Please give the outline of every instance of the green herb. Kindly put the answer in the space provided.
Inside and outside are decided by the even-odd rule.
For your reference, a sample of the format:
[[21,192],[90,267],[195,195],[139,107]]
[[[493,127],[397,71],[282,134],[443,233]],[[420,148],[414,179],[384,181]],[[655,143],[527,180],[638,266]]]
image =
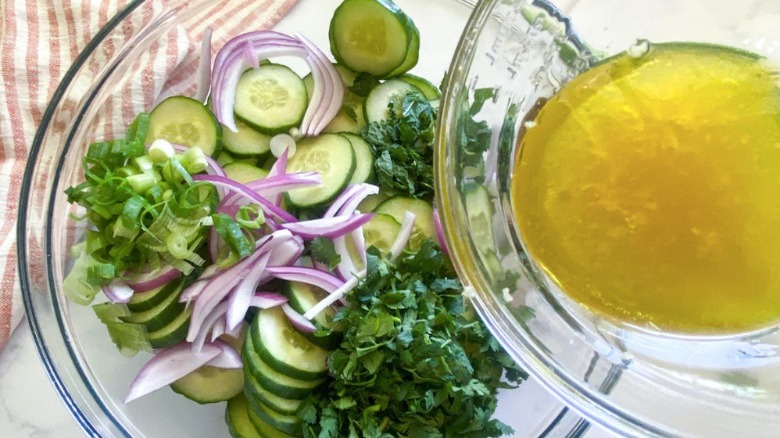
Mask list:
[[381,192],[391,196],[400,195],[432,200],[434,191],[433,182],[433,140],[436,114],[430,104],[424,97],[410,93],[403,98],[390,104],[390,119],[380,122],[373,122],[363,129],[362,135],[371,146],[375,158],[374,167],[377,183]]
[[354,94],[360,97],[367,97],[370,92],[379,82],[376,78],[367,73],[358,73],[352,85],[348,87],[348,90]]
[[299,414],[307,424],[305,435],[312,437],[364,436],[369,437],[455,437],[490,437],[513,433],[509,427],[491,418],[496,407],[497,389],[514,387],[502,380],[502,375],[514,385],[527,377],[501,349],[497,342],[464,303],[462,288],[449,261],[432,242],[426,241],[417,252],[403,254],[394,264],[382,258],[374,248],[369,249],[367,277],[349,296],[350,305],[341,309],[333,319],[337,330],[343,330],[344,337],[340,347],[329,355],[329,370],[334,379],[322,395],[307,400]]
[[489,147],[491,143],[492,131],[487,123],[483,120],[477,120],[476,116],[480,112],[486,101],[493,98],[495,90],[487,88],[484,88],[475,90],[471,105],[466,110],[466,116],[462,117],[462,128],[461,142],[459,149],[455,152],[460,154],[459,160],[462,164],[461,169],[473,167],[483,170],[475,173],[479,175],[484,175],[484,153]]
[[317,237],[312,240],[308,246],[310,252],[313,259],[327,265],[329,270],[333,270],[340,263],[341,259],[340,255],[336,252],[334,244],[332,240],[322,237]]

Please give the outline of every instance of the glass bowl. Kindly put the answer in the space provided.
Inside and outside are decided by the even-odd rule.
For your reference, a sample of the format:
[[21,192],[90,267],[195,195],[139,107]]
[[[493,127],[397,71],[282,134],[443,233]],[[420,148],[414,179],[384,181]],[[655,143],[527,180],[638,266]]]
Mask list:
[[[526,250],[524,237],[518,230],[510,193],[518,142],[537,109],[575,76],[605,58],[649,42],[699,42],[731,46],[759,54],[780,66],[780,7],[776,2],[695,0],[679,1],[560,0],[556,1],[494,0],[479,3],[459,44],[446,85],[439,119],[436,170],[437,193],[446,239],[462,280],[469,285],[479,312],[505,348],[544,385],[587,418],[623,435],[660,436],[777,436],[780,419],[780,336],[776,324],[757,331],[725,335],[689,335],[649,329],[599,315],[565,295]],[[477,109],[473,106],[483,88],[494,90],[493,96]],[[490,129],[486,137],[476,136],[474,125],[482,122]]]
[[[23,294],[28,319],[40,357],[53,384],[70,411],[87,434],[93,436],[227,436],[223,404],[197,405],[166,388],[128,405],[122,403],[131,381],[149,356],[143,353],[129,359],[121,355],[90,308],[72,303],[63,295],[63,276],[72,260],[70,246],[82,231],[68,216],[69,209],[64,190],[81,179],[81,158],[90,142],[112,133],[104,132],[106,116],[117,121],[114,126],[126,126],[137,111],[150,108],[151,102],[139,99],[120,111],[106,112],[125,86],[141,95],[139,90],[153,82],[139,67],[138,61],[158,49],[158,42],[165,38],[180,37],[180,26],[200,19],[215,7],[247,7],[247,1],[223,1],[217,6],[210,0],[157,2],[136,0],[129,3],[118,12],[88,45],[65,75],[44,115],[32,146],[23,184],[19,215],[18,245]],[[421,58],[414,72],[437,81],[449,66],[460,33],[472,10],[473,3],[450,0],[398,0],[398,4],[414,19],[421,32]],[[558,433],[580,432],[588,426],[535,382],[530,380],[515,390],[503,391],[496,415],[524,436]],[[322,48],[328,47],[327,25],[338,0],[300,0],[274,28],[285,32],[302,31]],[[248,10],[242,8],[241,19],[265,12],[259,9],[265,2],[257,2]],[[209,22],[206,17],[190,35],[200,35]],[[200,43],[197,39],[189,43],[195,54]]]

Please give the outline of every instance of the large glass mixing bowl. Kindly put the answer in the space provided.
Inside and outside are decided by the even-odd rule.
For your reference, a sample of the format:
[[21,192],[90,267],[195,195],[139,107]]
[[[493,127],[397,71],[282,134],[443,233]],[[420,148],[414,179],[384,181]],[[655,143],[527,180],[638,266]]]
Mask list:
[[[214,437],[228,435],[224,419],[224,404],[198,405],[166,389],[127,405],[122,403],[131,381],[149,355],[144,353],[130,359],[121,355],[90,308],[70,303],[63,294],[62,279],[72,259],[69,244],[80,231],[68,217],[69,208],[63,190],[81,180],[81,159],[88,144],[99,136],[107,109],[127,84],[140,95],[154,80],[140,70],[137,61],[145,59],[166,38],[181,37],[180,26],[198,19],[202,24],[189,34],[196,57],[199,44],[198,37],[210,22],[208,12],[220,7],[230,10],[244,4],[235,22],[242,22],[261,12],[262,2],[196,0],[148,1],[135,0],[128,3],[93,39],[65,75],[45,113],[31,149],[21,197],[18,239],[20,267],[25,307],[36,345],[51,381],[76,420],[89,436]],[[451,0],[398,0],[397,4],[414,19],[421,32],[421,57],[414,72],[435,82],[441,78],[448,67],[460,34],[472,10],[473,3]],[[573,415],[533,380],[515,390],[502,392],[496,415],[515,428],[519,436],[578,433],[588,427],[577,415]],[[339,0],[300,0],[274,28],[286,32],[301,31],[321,47],[328,48],[328,21]],[[120,120],[126,126],[135,112],[148,108],[149,103],[137,98],[120,111],[125,117]]]
[[[780,334],[774,325],[758,331],[726,336],[683,335],[647,330],[602,316],[577,303],[561,291],[526,250],[513,215],[510,190],[518,140],[524,128],[533,129],[525,117],[578,74],[595,63],[637,45],[638,40],[657,42],[704,42],[730,46],[756,53],[780,65],[780,3],[767,1],[691,0],[557,0],[493,0],[479,3],[456,51],[440,112],[436,171],[438,200],[447,240],[462,279],[471,286],[476,306],[504,347],[548,388],[588,418],[620,434],[650,436],[777,436],[780,431]],[[473,106],[483,87],[495,92],[479,109]],[[486,137],[475,136],[474,124],[485,123],[491,130]]]

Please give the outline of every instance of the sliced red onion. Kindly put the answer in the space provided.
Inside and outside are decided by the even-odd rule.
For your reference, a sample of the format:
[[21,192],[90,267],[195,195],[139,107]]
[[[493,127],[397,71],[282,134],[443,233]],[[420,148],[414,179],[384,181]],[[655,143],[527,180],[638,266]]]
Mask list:
[[334,291],[343,285],[343,281],[328,273],[312,268],[300,266],[275,266],[266,268],[266,272],[274,277],[284,280],[304,283],[309,284],[324,290],[329,293]]
[[257,203],[267,215],[277,217],[284,221],[297,221],[295,217],[275,205],[253,191],[249,189],[246,185],[242,184],[228,178],[214,175],[193,175],[193,180],[210,182],[216,186],[232,191],[241,195],[248,201]]
[[146,292],[160,287],[176,279],[182,274],[180,270],[169,264],[167,264],[154,271],[134,276],[127,280],[127,285],[135,291],[138,292]]
[[206,104],[210,87],[211,73],[211,45],[212,29],[208,27],[204,30],[203,39],[201,44],[200,59],[198,70],[198,84],[194,99]]
[[270,201],[273,196],[295,188],[310,187],[319,185],[323,182],[318,172],[301,172],[274,176],[269,176],[263,179],[247,183],[246,186]]
[[211,342],[213,342],[225,333],[225,318],[220,318],[214,323],[211,329],[211,334],[210,338]]
[[229,303],[226,315],[226,329],[232,329],[238,326],[243,320],[250,306],[251,299],[260,283],[263,278],[263,274],[271,253],[266,253],[258,259],[258,260],[251,268],[247,270],[244,277],[231,294],[228,303]]
[[406,211],[400,227],[399,233],[391,246],[389,250],[391,261],[398,257],[406,246],[411,236],[414,226],[415,220],[415,216],[411,211]]
[[[281,176],[286,175],[287,171],[286,172],[288,157],[288,152],[286,149],[282,154],[274,163],[269,171],[267,178],[270,177]],[[268,197],[268,200],[278,207],[281,203],[282,197],[281,193]]]
[[340,255],[340,259],[336,269],[342,279],[347,279],[357,271],[357,269],[355,265],[346,243],[346,239],[350,234],[333,239],[335,252]]
[[117,279],[102,287],[103,292],[112,303],[127,303],[133,295],[134,290],[130,287],[122,280]]
[[445,255],[450,256],[447,246],[437,206],[434,203],[433,210],[433,219],[434,227],[437,239],[440,247]]
[[251,298],[250,302],[250,306],[256,308],[265,309],[274,307],[279,306],[287,302],[288,298],[282,295],[276,293],[270,292],[256,292]]
[[282,308],[285,314],[293,326],[298,330],[305,333],[310,333],[315,331],[316,327],[307,319],[293,309],[287,304],[283,304]]
[[304,245],[302,239],[297,236],[293,236],[289,231],[285,230],[274,231],[274,235],[279,235],[280,242],[278,242],[268,262],[268,267],[287,266],[291,264],[300,257],[304,249]]
[[373,213],[368,213],[364,214],[348,215],[316,219],[306,221],[292,222],[281,224],[282,227],[305,239],[312,239],[318,237],[325,237],[331,239],[347,234],[366,223],[373,217]]
[[213,329],[214,325],[220,320],[224,321],[224,317],[227,311],[228,306],[228,302],[221,302],[209,312],[204,319],[195,337],[191,342],[191,347],[194,353],[198,353],[201,351],[206,342],[208,335]]
[[[261,59],[266,59],[277,56],[290,56],[305,57],[308,51],[305,46],[298,40],[278,32],[267,30],[261,30],[244,34],[229,41],[222,47],[215,57],[214,70],[211,83],[214,112],[219,122],[229,129],[236,131],[237,129],[233,113],[233,108],[237,83],[241,75],[246,69],[254,66]],[[247,49],[254,53],[253,59],[248,59]]]
[[222,353],[223,349],[219,344],[205,344],[199,354],[194,353],[187,342],[183,342],[176,345],[160,351],[151,358],[141,369],[131,384],[123,403],[128,403],[168,385],[198,369],[212,360]]
[[[330,122],[342,106],[345,91],[343,81],[341,77],[325,54],[312,42],[302,34],[296,32],[295,36],[305,45],[309,52],[306,60],[313,74],[314,84],[311,100],[303,119],[300,129],[304,135],[318,135]],[[319,70],[320,75],[316,74]]]
[[218,273],[219,269],[217,265],[208,265],[203,271],[197,280],[187,287],[180,295],[179,302],[184,302],[188,303],[202,292],[203,288],[208,284],[208,280]]
[[322,217],[331,217],[339,215],[353,214],[359,204],[367,197],[371,195],[377,194],[379,190],[378,186],[364,183],[349,186],[331,205]]
[[343,299],[346,294],[356,287],[361,279],[365,277],[367,271],[363,270],[356,275],[350,278],[338,289],[313,306],[304,313],[303,317],[308,320],[312,319],[325,309],[333,305],[338,301]]
[[228,369],[239,369],[243,368],[243,362],[241,356],[235,348],[225,342],[217,340],[213,342],[220,346],[222,350],[220,354],[206,364],[206,365],[219,368]]
[[367,265],[367,251],[365,237],[363,231],[363,227],[359,227],[350,233],[350,237],[352,238],[357,254],[360,256],[363,268]]

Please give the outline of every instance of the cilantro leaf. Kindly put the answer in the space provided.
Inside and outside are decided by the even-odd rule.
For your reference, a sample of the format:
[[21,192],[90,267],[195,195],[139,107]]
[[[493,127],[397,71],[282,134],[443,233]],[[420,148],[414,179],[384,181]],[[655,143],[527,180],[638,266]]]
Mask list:
[[332,240],[322,237],[316,237],[308,245],[311,255],[313,259],[327,265],[329,270],[333,270],[340,263],[341,259],[340,255],[336,252],[334,244]]

